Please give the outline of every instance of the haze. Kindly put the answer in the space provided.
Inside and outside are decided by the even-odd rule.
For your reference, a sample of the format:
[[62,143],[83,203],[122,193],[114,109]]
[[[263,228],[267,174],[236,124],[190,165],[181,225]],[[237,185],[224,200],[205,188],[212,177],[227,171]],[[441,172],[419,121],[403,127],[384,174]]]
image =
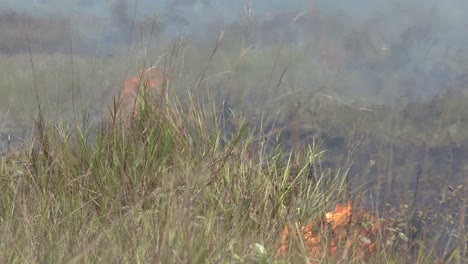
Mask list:
[[[313,80],[318,84],[334,79],[334,95],[346,101],[361,100],[363,96],[374,103],[389,103],[401,100],[411,101],[431,98],[463,83],[466,74],[462,64],[468,58],[466,51],[468,23],[464,18],[468,13],[468,3],[464,1],[425,1],[423,6],[418,1],[340,1],[258,0],[251,2],[252,43],[256,50],[264,51],[276,47],[281,43],[297,48],[307,55],[309,61],[314,66],[301,67],[296,71],[312,71],[311,67],[326,69],[326,73]],[[62,25],[70,24],[74,34],[75,53],[103,55],[115,54],[117,47],[127,45],[132,19],[139,28],[135,31],[149,31],[154,22],[159,37],[167,40],[183,35],[193,43],[213,44],[218,33],[224,31],[242,35],[241,27],[246,24],[249,1],[178,0],[174,1],[126,0],[104,1],[76,0],[45,0],[29,1],[1,0],[0,5],[5,22],[1,29],[0,52],[10,54],[26,51],[25,43],[18,45],[11,39],[24,37],[17,31],[12,33],[8,18],[13,12],[20,16],[48,17],[50,24],[45,21],[42,30],[59,32],[38,46],[36,51],[53,53],[65,51]],[[134,40],[139,39],[139,33],[135,33]],[[305,85],[312,80],[303,80]],[[134,16],[135,4],[137,8]]]

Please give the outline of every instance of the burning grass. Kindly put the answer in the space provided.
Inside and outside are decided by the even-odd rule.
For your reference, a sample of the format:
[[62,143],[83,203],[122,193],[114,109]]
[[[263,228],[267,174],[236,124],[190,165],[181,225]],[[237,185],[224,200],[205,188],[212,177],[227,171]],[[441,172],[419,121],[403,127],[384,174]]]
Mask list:
[[378,238],[378,232],[382,227],[383,220],[378,220],[369,212],[353,210],[351,202],[344,205],[338,203],[334,210],[326,213],[324,217],[320,217],[303,224],[297,222],[292,225],[285,226],[281,235],[281,245],[277,251],[278,256],[282,257],[286,256],[291,247],[291,243],[296,243],[299,241],[301,246],[305,249],[308,258],[312,260],[319,260],[324,257],[335,259],[347,259],[351,255],[353,262],[361,262],[364,260],[369,261],[376,253],[376,246]]
[[[446,243],[446,250],[441,253],[434,248],[431,238],[417,240],[407,236],[403,226],[419,215],[408,209],[405,220],[377,217],[374,213],[360,207],[358,202],[340,204],[339,201],[351,201],[361,190],[350,190],[348,162],[332,171],[326,168],[321,169],[323,150],[316,143],[294,151],[281,147],[281,135],[251,126],[234,110],[225,115],[224,105],[218,104],[208,96],[206,101],[191,93],[187,93],[186,105],[180,106],[176,97],[163,104],[147,90],[164,84],[157,75],[148,78],[141,74],[124,81],[121,104],[114,104],[111,115],[115,118],[119,110],[128,115],[132,122],[113,122],[109,128],[97,131],[85,119],[81,125],[74,121],[68,126],[60,126],[41,116],[37,119],[35,136],[26,151],[12,160],[0,159],[0,246],[0,263],[7,263],[129,263],[199,263],[203,262],[226,263],[308,263],[345,261],[349,263],[444,263],[465,261],[464,231],[457,227],[465,221],[461,214],[449,231],[461,230],[457,243]],[[194,87],[203,87],[204,71]],[[463,203],[456,210],[463,212],[466,208]],[[292,208],[300,208],[298,217]]]
[[[66,128],[39,119],[35,138],[30,147],[13,160],[0,160],[0,231],[5,235],[0,238],[0,263],[27,262],[35,263],[66,262],[94,263],[99,262],[115,262],[198,263],[202,262],[247,263],[321,262],[335,263],[340,260],[349,263],[437,263],[463,256],[463,243],[447,244],[447,250],[441,254],[436,251],[429,240],[412,241],[396,220],[381,218],[359,206],[357,202],[340,204],[339,201],[351,201],[360,190],[348,190],[348,167],[335,170],[319,169],[323,150],[314,144],[295,152],[289,152],[280,145],[280,135],[258,133],[233,111],[230,116],[221,115],[223,107],[211,100],[207,106],[190,93],[185,108],[169,103],[161,104],[148,93],[143,92],[136,97],[130,97],[138,111],[126,113],[133,119],[131,123],[118,122],[92,137],[92,127],[75,123]],[[143,87],[158,86],[149,79]],[[169,118],[173,112],[178,113],[177,119]],[[301,208],[299,218],[293,208]],[[132,82],[130,86],[132,93],[136,87]]]

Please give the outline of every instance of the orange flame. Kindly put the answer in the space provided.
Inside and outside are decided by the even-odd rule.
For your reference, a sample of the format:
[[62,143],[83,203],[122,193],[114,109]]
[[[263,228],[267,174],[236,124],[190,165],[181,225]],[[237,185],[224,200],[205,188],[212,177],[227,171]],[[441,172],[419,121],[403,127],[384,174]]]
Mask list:
[[134,109],[135,104],[136,100],[141,88],[145,89],[145,91],[153,90],[157,91],[163,83],[163,75],[161,71],[154,67],[149,68],[145,68],[140,71],[137,76],[133,76],[126,79],[123,83],[121,92],[119,96],[122,102],[122,113],[131,113],[134,117],[138,114],[136,109]]
[[[156,95],[163,96],[161,88],[162,89],[163,85],[167,78],[165,71],[155,67],[148,68],[144,68],[139,71],[137,75],[126,78],[123,82],[118,94],[114,96],[114,105],[118,103],[118,110],[115,114],[116,120],[124,120],[127,118],[134,118],[138,116],[137,100],[141,90],[145,92],[156,92]],[[109,116],[104,116],[101,123],[105,126],[112,124],[115,121]],[[168,111],[172,119],[177,119],[178,115],[176,111]]]
[[347,226],[350,220],[351,216],[351,211],[352,207],[350,203],[346,204],[348,205],[343,206],[339,204],[337,204],[334,211],[333,212],[329,212],[325,214],[326,220],[326,222],[332,225],[332,229],[336,232],[340,227]]
[[304,225],[299,222],[295,223],[296,228],[296,232],[290,232],[288,225],[285,226],[281,235],[281,243],[277,251],[278,256],[284,257],[289,250],[290,245],[290,241],[294,241],[301,240],[309,258],[317,258],[325,252],[330,256],[336,255],[339,251],[345,254],[353,249],[353,258],[362,258],[376,252],[376,243],[375,238],[380,225],[380,221],[376,221],[370,213],[366,212],[362,212],[353,216],[351,202],[345,205],[337,204],[334,210],[325,214],[325,225],[321,226],[317,225],[318,221],[311,221]]

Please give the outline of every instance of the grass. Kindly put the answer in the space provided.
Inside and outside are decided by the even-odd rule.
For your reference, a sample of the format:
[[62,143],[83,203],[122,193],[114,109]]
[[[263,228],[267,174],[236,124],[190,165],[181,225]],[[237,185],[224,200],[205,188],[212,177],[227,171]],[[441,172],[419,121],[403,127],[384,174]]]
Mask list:
[[244,123],[234,124],[230,138],[224,138],[224,132],[220,128],[223,117],[218,116],[214,103],[205,109],[194,100],[190,100],[186,114],[179,113],[174,121],[173,105],[158,106],[148,102],[152,107],[141,109],[139,117],[130,123],[120,122],[99,132],[95,140],[91,139],[91,128],[72,124],[68,130],[43,120],[37,127],[39,136],[29,150],[17,160],[2,161],[1,229],[2,235],[0,260],[5,263],[26,262],[168,262],[198,263],[203,262],[230,262],[255,258],[254,245],[260,244],[266,248],[265,259],[273,260],[279,240],[278,234],[290,211],[297,207],[304,207],[304,214],[317,214],[335,201],[344,190],[342,177],[337,177],[326,184],[337,190],[331,193],[328,188],[313,187],[307,184],[307,165],[319,157],[318,148],[312,148],[306,152],[303,158],[296,161],[301,171],[290,180],[291,156],[278,148],[271,152],[266,152],[263,146],[268,139],[257,139]]
[[[191,92],[187,92],[184,103],[174,98],[168,101],[149,94],[142,94],[137,104],[139,115],[135,118],[117,119],[106,127],[96,130],[100,125],[85,121],[81,123],[72,122],[61,126],[44,117],[37,119],[36,132],[29,147],[15,159],[2,159],[0,165],[0,233],[0,261],[6,263],[114,263],[118,262],[135,263],[147,262],[168,263],[270,263],[307,262],[306,244],[293,243],[285,256],[278,256],[277,250],[281,244],[283,227],[298,221],[306,223],[332,210],[337,203],[355,199],[362,189],[350,190],[346,167],[333,173],[320,169],[320,160],[324,153],[319,145],[310,145],[293,153],[280,145],[281,134],[265,134],[246,122],[233,110],[229,112],[208,95],[206,102]],[[462,245],[459,243],[445,254],[446,261],[430,248],[421,247],[409,258],[418,263],[441,263],[460,262]],[[386,247],[387,236],[382,236],[377,243],[382,251],[372,257],[368,262],[399,263],[410,260],[392,247]],[[345,256],[344,245],[339,244],[338,256],[321,255],[308,261],[324,263],[334,263]],[[399,243],[398,248],[410,251],[410,246]],[[431,245],[430,241],[417,241],[425,246]]]
[[[163,87],[170,96],[161,98],[151,93],[142,93],[137,101],[138,117],[119,116],[120,107],[117,101],[103,114],[111,116],[112,122],[102,123],[79,95],[80,91],[95,98],[101,98],[102,84],[110,88],[109,79],[123,79],[131,65],[137,68],[148,63],[150,54],[144,54],[145,58],[112,58],[107,61],[57,55],[44,57],[32,53],[13,58],[8,72],[2,72],[10,87],[26,87],[22,93],[29,94],[32,83],[37,90],[36,98],[23,97],[29,110],[46,109],[35,118],[34,132],[15,155],[1,156],[0,168],[0,263],[147,263],[408,263],[463,263],[466,259],[466,187],[454,186],[438,200],[438,204],[421,207],[416,202],[427,194],[420,184],[432,183],[427,171],[414,174],[410,163],[396,169],[393,162],[412,150],[397,151],[391,143],[407,144],[412,149],[419,140],[428,144],[426,154],[434,147],[452,140],[458,144],[464,143],[463,98],[454,93],[425,104],[398,106],[388,111],[367,111],[320,90],[308,93],[299,80],[310,68],[297,71],[307,59],[298,52],[283,48],[266,58],[243,42],[239,53],[221,51],[221,37],[212,50],[185,52],[180,41],[154,61],[163,64],[174,79]],[[328,255],[334,231],[326,226],[324,218],[338,203],[352,202],[353,210],[344,237],[340,238],[332,255]],[[324,131],[334,131],[339,136],[350,138],[348,151],[336,158],[336,168],[325,166],[324,161],[336,156],[332,146],[319,138],[306,138]],[[379,226],[371,236],[378,250],[361,258],[358,243],[349,245],[357,236],[362,242],[370,238],[354,233],[352,227]],[[309,256],[305,228],[313,223],[311,232],[323,238],[318,255]],[[364,170],[352,174],[358,145],[379,156],[366,156]],[[65,97],[71,100],[74,110],[56,121],[43,105],[52,105],[56,114],[65,112],[58,103]],[[392,198],[402,182],[409,186],[414,181],[413,174],[417,179],[415,191],[399,192],[397,204]],[[235,87],[238,94],[215,93],[220,86]],[[50,103],[50,95],[42,90],[57,88],[56,104]],[[277,254],[283,243],[288,245],[285,254]],[[35,74],[19,70],[29,64]],[[283,237],[285,226],[294,231],[289,236]],[[424,127],[413,121],[429,118]],[[318,77],[311,73],[306,80],[312,82]],[[422,114],[430,110],[437,114],[429,117]],[[226,71],[219,71],[219,65],[228,65]],[[59,81],[49,81],[52,73]],[[447,125],[440,120],[447,120],[456,125]],[[79,82],[81,76],[87,76],[86,82]]]

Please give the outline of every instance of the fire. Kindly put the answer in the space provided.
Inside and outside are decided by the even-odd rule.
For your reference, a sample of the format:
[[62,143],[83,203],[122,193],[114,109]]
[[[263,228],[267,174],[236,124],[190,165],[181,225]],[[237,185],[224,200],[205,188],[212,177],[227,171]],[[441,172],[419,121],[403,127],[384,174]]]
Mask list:
[[331,257],[339,255],[343,256],[347,255],[351,252],[354,259],[361,259],[376,253],[376,239],[377,231],[380,227],[380,221],[375,220],[373,216],[368,212],[353,212],[351,202],[344,205],[337,204],[334,210],[326,213],[322,224],[319,218],[304,225],[299,222],[295,222],[295,231],[290,231],[290,225],[285,226],[281,235],[281,244],[277,251],[278,256],[284,257],[289,250],[291,241],[299,241],[303,244],[309,258],[318,258],[326,254]]
[[119,99],[121,100],[122,107],[121,111],[124,113],[131,113],[134,117],[138,114],[135,108],[135,103],[141,88],[145,89],[145,91],[155,91],[160,92],[158,90],[163,83],[164,77],[161,71],[154,67],[149,68],[145,68],[140,71],[137,76],[133,76],[128,78],[123,82],[122,89],[119,95]]
[[[148,68],[144,68],[139,71],[137,75],[126,78],[123,82],[118,94],[114,96],[114,104],[118,106],[116,114],[116,119],[129,118],[133,118],[138,116],[138,108],[137,103],[138,97],[141,91],[149,92],[153,92],[158,96],[163,96],[163,95],[161,90],[167,77],[164,71],[155,67]],[[109,116],[104,116],[102,122],[105,126],[114,123]],[[174,111],[169,113],[173,116],[176,116]]]
[[349,223],[351,216],[351,211],[352,207],[350,203],[346,204],[348,205],[343,206],[339,204],[337,204],[335,210],[331,212],[326,213],[325,218],[326,216],[326,222],[332,225],[332,228],[334,232],[338,232],[340,228]]
[[[295,228],[300,230],[305,247],[309,256],[315,256],[319,253],[318,249],[320,244],[320,234],[314,232],[312,222],[302,227],[300,223],[296,223]],[[285,255],[289,248],[289,240],[288,240],[290,232],[288,226],[285,226],[282,233],[281,238],[281,244],[277,251],[278,255],[283,256]],[[292,236],[297,238],[298,232],[292,232]]]

